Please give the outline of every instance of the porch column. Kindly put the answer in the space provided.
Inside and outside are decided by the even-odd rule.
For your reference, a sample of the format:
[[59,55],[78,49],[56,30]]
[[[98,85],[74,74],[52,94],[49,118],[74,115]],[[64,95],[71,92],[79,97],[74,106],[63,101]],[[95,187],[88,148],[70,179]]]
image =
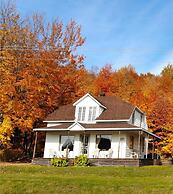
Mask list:
[[154,143],[154,138],[153,136],[152,147],[152,159],[154,159],[154,148],[155,150]]
[[34,160],[35,156],[36,149],[37,139],[37,133],[39,132],[36,132],[35,135],[34,147],[33,152],[33,157],[32,157]]
[[142,157],[141,156],[141,145],[140,147],[141,141],[140,142],[141,138],[141,131],[139,131],[138,136],[138,158]]
[[147,136],[146,146],[145,144],[146,148],[145,146],[146,151],[145,149],[146,160],[148,157],[148,149],[149,137],[149,133]]
[[158,143],[157,141],[156,148],[157,152],[156,153],[156,159],[158,159]]
[[[68,144],[67,146],[66,153],[65,154],[67,159],[69,157],[69,153],[70,151],[68,149]],[[70,130],[68,130],[68,138],[69,140],[69,136]]]
[[84,130],[83,143],[83,154],[85,154],[85,135],[86,135]]
[[119,139],[118,146],[118,159],[120,155],[120,131],[118,131],[119,136],[118,134]]

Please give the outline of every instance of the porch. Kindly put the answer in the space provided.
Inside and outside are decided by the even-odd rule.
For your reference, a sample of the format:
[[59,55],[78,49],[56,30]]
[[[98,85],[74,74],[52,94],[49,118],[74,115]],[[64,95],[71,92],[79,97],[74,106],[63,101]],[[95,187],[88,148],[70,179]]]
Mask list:
[[[91,158],[89,159],[90,163],[90,166],[136,166],[138,167],[152,165],[160,165],[162,164],[160,159],[122,159],[104,158]],[[32,164],[36,165],[40,165],[49,166],[51,165],[51,159],[49,158],[35,158],[32,160]],[[73,165],[73,160],[75,159],[69,159],[69,165]]]
[[[107,159],[118,159],[117,162],[120,159],[125,162],[129,159],[135,159],[132,161],[139,161],[139,159],[147,159],[149,155],[151,159],[158,159],[157,148],[153,145],[155,143],[149,144],[153,146],[148,150],[148,144],[150,140],[156,138],[150,135],[150,134],[140,130],[118,130],[114,131],[110,130],[104,131],[67,131],[51,131],[47,132],[46,137],[44,152],[44,158],[62,157],[71,158],[71,159],[82,154],[86,154],[91,160],[99,162],[102,161],[107,161],[111,162],[112,161]],[[35,157],[36,148],[37,140],[37,133],[36,131],[35,147],[34,145],[33,160]],[[114,162],[117,160],[112,160]]]

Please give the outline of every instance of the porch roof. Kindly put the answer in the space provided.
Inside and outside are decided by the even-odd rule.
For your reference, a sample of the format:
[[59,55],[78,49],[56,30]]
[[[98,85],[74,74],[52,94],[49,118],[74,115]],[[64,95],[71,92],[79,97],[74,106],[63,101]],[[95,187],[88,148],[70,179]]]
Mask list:
[[111,128],[117,128],[115,129],[120,128],[125,128],[123,129],[130,128],[137,128],[139,127],[130,124],[126,122],[111,122],[113,123],[109,122],[111,123],[97,123],[85,124],[81,123],[83,124],[79,123],[85,128],[88,129],[92,128],[96,129],[95,128],[99,129],[102,128],[100,129],[106,128],[104,129]]
[[[104,130],[113,129],[111,130],[118,129],[138,129],[138,127],[127,123],[128,122],[115,122],[111,123],[93,123],[89,124],[79,123],[77,124],[82,125],[80,126],[86,129],[84,130],[92,130],[90,129],[99,130],[97,131],[102,130],[106,129]],[[32,129],[35,131],[41,131],[42,129],[42,131],[59,130],[70,130],[69,127],[75,124],[75,122],[71,122],[69,123],[63,123],[59,125],[49,126],[51,127],[38,128]]]
[[[115,122],[113,123],[102,123],[88,124],[78,123],[79,127],[81,124],[81,130],[79,131],[142,131],[147,134],[152,136],[158,139],[160,139],[161,138],[147,130],[138,127],[133,125],[126,122],[119,122],[115,123]],[[75,124],[75,122],[72,123],[64,123],[60,125],[58,125],[42,128],[36,128],[32,130],[36,131],[75,131],[69,127]]]

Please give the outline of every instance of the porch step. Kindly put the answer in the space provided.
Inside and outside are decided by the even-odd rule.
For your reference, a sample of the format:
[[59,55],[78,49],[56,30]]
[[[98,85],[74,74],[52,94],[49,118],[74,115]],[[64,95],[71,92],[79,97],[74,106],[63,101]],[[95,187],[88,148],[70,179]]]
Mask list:
[[35,165],[48,166],[50,166],[51,165],[50,160],[52,159],[46,158],[36,158],[32,159],[32,164]]

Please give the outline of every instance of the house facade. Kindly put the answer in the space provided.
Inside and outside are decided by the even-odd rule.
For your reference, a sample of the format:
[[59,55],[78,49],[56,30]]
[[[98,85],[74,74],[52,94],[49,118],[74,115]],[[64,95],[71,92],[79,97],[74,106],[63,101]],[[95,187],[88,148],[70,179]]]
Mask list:
[[119,98],[111,96],[101,96],[96,98],[89,94],[87,94],[72,104],[62,106],[49,115],[45,120],[47,127],[33,129],[37,132],[42,131],[46,131],[46,137],[44,151],[44,158],[63,157],[73,158],[82,154],[86,154],[90,158],[147,158],[148,154],[148,145],[149,139],[160,138],[148,131],[146,116],[139,108],[121,100]]

